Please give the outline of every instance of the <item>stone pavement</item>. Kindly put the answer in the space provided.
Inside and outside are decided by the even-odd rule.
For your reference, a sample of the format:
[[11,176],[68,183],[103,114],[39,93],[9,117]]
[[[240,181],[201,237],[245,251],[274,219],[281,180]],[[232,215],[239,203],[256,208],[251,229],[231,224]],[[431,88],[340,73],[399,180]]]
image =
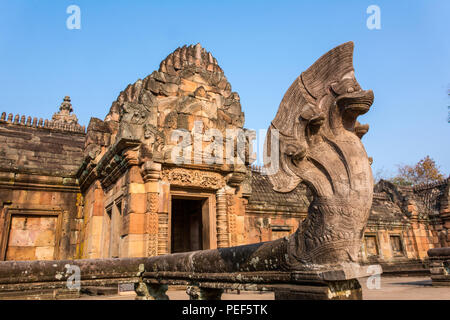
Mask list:
[[367,287],[367,281],[364,279],[360,281],[363,288],[363,299],[366,300],[450,300],[450,287],[435,287],[431,286],[431,281],[430,277],[381,277],[381,284],[380,289],[370,290]]
[[[373,289],[371,290],[367,288],[367,280],[363,279],[360,281],[363,288],[363,296],[364,300],[450,300],[450,287],[432,287],[430,277],[381,277],[380,289]],[[274,293],[241,292],[241,294],[233,293],[224,293],[221,300],[274,300]],[[127,293],[122,295],[106,296],[82,296],[80,300],[133,300],[135,296],[134,293]],[[167,293],[171,300],[189,300],[187,294],[182,290],[169,290]]]

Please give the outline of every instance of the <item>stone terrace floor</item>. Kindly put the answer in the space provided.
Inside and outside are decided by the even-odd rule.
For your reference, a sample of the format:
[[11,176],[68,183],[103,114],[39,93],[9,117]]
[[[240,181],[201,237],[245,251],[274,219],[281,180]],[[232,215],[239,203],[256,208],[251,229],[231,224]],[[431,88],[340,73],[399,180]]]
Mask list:
[[368,290],[366,284],[366,280],[360,281],[363,288],[363,299],[366,300],[450,300],[450,287],[433,287],[431,284],[431,279],[428,277],[381,277],[381,288],[377,290]]
[[[432,287],[430,277],[382,277],[380,289],[368,290],[365,278],[360,281],[363,287],[363,296],[364,300],[450,300],[450,287]],[[274,300],[274,293],[244,292],[240,294],[232,293],[224,293],[221,300]],[[135,296],[133,293],[126,293],[126,294],[110,296],[83,296],[78,299],[85,300],[133,300]],[[182,290],[169,290],[167,293],[171,300],[189,300],[187,294]]]

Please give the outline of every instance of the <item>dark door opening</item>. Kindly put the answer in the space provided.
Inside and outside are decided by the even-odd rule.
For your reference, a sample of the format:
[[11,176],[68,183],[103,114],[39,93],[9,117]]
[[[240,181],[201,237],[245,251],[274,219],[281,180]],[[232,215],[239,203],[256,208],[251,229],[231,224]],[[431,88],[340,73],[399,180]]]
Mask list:
[[171,252],[173,253],[193,251],[203,249],[203,241],[202,233],[203,229],[202,220],[202,211],[205,200],[196,200],[172,198],[171,213],[172,213],[171,224],[172,224],[171,231]]

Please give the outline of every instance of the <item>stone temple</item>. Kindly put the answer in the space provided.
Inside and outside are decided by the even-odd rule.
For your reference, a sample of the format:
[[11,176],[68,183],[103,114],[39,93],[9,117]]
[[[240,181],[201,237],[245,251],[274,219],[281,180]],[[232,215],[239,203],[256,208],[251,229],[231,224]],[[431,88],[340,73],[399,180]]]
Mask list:
[[[145,257],[198,250],[221,248],[280,239],[293,233],[307,216],[312,199],[310,186],[300,183],[287,192],[277,192],[262,168],[253,166],[249,149],[239,153],[237,145],[248,137],[239,95],[234,91],[213,55],[197,44],[176,49],[162,61],[158,70],[128,86],[120,93],[103,120],[92,117],[87,128],[81,126],[74,113],[70,97],[65,97],[57,113],[49,120],[2,113],[0,119],[0,260],[16,261]],[[381,263],[386,272],[406,272],[424,269],[428,249],[450,246],[450,183],[448,179],[438,183],[401,188],[383,180],[374,187],[372,205],[358,255],[364,263]],[[172,132],[176,129],[189,133],[215,130],[227,138],[221,144],[231,143],[233,163],[219,160],[230,155],[215,153],[215,163],[208,164],[202,161],[202,150],[185,145],[190,162],[179,163],[171,156],[180,141],[173,141]],[[191,144],[199,144],[205,153],[212,140],[193,140]],[[360,124],[354,131],[361,138],[369,128]],[[236,137],[230,137],[227,131],[240,132]]]

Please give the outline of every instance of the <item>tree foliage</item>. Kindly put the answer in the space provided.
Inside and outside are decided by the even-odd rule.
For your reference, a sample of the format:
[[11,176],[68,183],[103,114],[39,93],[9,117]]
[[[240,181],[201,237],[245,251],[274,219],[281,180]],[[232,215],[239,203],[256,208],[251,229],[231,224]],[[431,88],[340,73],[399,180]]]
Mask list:
[[421,160],[413,166],[406,165],[398,167],[398,174],[393,178],[391,180],[394,184],[408,186],[420,184],[424,183],[426,184],[438,181],[444,179],[444,175],[440,172],[440,168],[436,164],[434,160],[427,155],[426,157]]

